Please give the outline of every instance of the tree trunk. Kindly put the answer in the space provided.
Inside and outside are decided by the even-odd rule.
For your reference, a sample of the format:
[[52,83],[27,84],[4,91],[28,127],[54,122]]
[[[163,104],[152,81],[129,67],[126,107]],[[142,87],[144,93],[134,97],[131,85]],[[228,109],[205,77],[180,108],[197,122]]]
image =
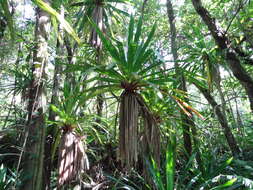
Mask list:
[[[103,7],[100,5],[96,5],[94,9],[93,10],[92,16],[94,24],[95,22],[97,26],[98,26],[99,30],[103,32],[104,28],[103,19]],[[90,40],[89,43],[99,52],[101,50],[102,46],[102,42],[98,34],[97,33],[95,28],[92,28],[90,36]]]
[[225,118],[226,116],[226,103],[223,91],[222,92],[221,77],[220,72],[219,65],[215,66],[214,66],[213,70],[214,68],[213,75],[214,75],[213,78],[219,94],[221,100],[222,110],[224,114]]
[[[99,94],[97,97],[96,103],[97,115],[98,116],[96,120],[96,121],[98,124],[101,123],[101,118],[103,115],[104,100],[103,96],[105,95],[103,94]],[[98,81],[98,85],[102,85],[104,84],[100,81]]]
[[[52,168],[53,166],[53,162],[51,152],[53,143],[56,137],[57,129],[57,127],[54,123],[53,125],[48,127],[47,130],[47,134],[45,148],[45,154],[44,165],[45,163],[44,172],[44,182],[43,189],[48,190],[52,189],[50,188],[51,180],[50,182]],[[59,39],[57,40],[56,49],[55,68],[54,72],[53,83],[52,93],[51,100],[51,105],[56,105],[58,102],[59,92],[61,81],[61,77],[62,67],[59,63],[63,61],[62,55],[64,55],[64,46],[62,42],[61,43]],[[49,109],[49,113],[48,120],[51,121],[55,121],[56,113],[51,109]],[[63,29],[61,25],[60,24],[58,31],[58,35],[60,35],[60,38],[63,39],[64,35]],[[64,8],[65,7],[61,6],[61,14],[64,18]]]
[[26,154],[25,155],[23,175],[25,178],[21,189],[41,190],[42,181],[43,165],[44,148],[45,138],[45,112],[46,100],[44,83],[46,79],[45,76],[45,69],[47,62],[48,58],[47,51],[47,42],[50,26],[50,16],[45,12],[37,7],[36,11],[35,42],[36,45],[33,56],[32,73],[33,73],[29,91],[28,110],[28,118],[26,130],[27,136],[27,143],[25,147]]
[[[102,42],[95,28],[92,28],[90,35],[89,43],[96,49],[96,59],[97,65],[100,65],[101,63],[101,56],[102,46]],[[97,6],[93,9],[92,17],[94,22],[98,27],[100,31],[104,32],[105,28],[103,21],[103,6],[99,5],[95,5]],[[100,124],[101,122],[101,118],[103,114],[104,100],[104,94],[101,94],[97,96],[96,105],[97,116],[99,116],[96,119],[96,123]],[[102,81],[98,81],[97,85],[103,85],[103,83]],[[99,129],[96,124],[95,127],[96,127]],[[102,77],[101,74],[100,77]]]
[[240,150],[234,137],[230,129],[228,124],[227,119],[223,113],[220,107],[207,89],[201,87],[196,84],[195,85],[200,91],[211,105],[217,117],[220,124],[223,129],[223,131],[229,146],[231,151],[234,156],[238,155],[240,152]]
[[[177,44],[176,37],[177,39],[176,33],[175,20],[172,3],[171,2],[170,0],[167,0],[167,12],[169,20],[170,27],[170,31],[171,35],[170,34],[171,46],[171,50],[173,55],[174,63],[175,61],[176,79],[180,82],[179,89],[187,93],[185,78],[182,72],[180,72],[178,62],[177,64],[178,59],[177,48]],[[190,128],[193,123],[194,126],[194,122],[190,121],[191,119],[182,111],[184,110],[180,110],[180,113],[182,122],[183,134],[184,142],[184,146],[186,150],[188,155],[186,156],[190,157],[192,153],[192,145],[191,141]]]
[[239,109],[237,100],[235,90],[233,89],[232,88],[233,94],[235,97],[236,112],[237,126],[238,129],[242,137],[244,136],[244,126],[242,121],[241,116]]
[[227,100],[229,108],[228,111],[229,109],[229,116],[231,116],[232,121],[232,125],[236,126],[234,125],[236,125],[236,121],[234,113],[232,106],[232,104],[230,98],[231,98],[228,94],[227,96],[228,102]]
[[215,20],[203,6],[201,0],[192,0],[192,3],[196,11],[201,17],[204,22],[207,26],[210,32],[219,48],[225,52],[225,59],[233,74],[239,81],[242,86],[244,87],[249,99],[251,111],[253,112],[253,80],[249,74],[246,71],[241,64],[239,59],[237,56],[236,52],[235,52],[229,39],[224,31],[216,25]]
[[[69,38],[65,35],[64,38],[64,45],[66,49],[67,53],[67,57],[68,63],[67,67],[68,69],[69,65],[74,65],[76,62],[76,55],[77,43],[74,44],[72,48]],[[66,75],[66,79],[69,83],[72,89],[75,86],[76,82],[76,80],[74,74],[70,72],[67,72]]]
[[7,27],[7,22],[5,17],[0,17],[0,41],[3,39],[5,30]]

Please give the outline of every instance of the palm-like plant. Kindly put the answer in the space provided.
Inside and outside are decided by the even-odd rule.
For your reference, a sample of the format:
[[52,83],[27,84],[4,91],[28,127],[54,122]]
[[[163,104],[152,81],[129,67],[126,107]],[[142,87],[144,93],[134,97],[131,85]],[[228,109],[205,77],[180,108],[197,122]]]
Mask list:
[[150,62],[153,52],[149,47],[150,43],[155,32],[156,25],[153,26],[146,40],[141,40],[142,19],[139,19],[137,26],[135,27],[133,16],[131,17],[128,31],[127,42],[114,39],[112,40],[108,40],[94,23],[93,24],[102,41],[105,48],[112,58],[113,63],[107,66],[95,66],[95,70],[105,76],[98,79],[109,84],[101,86],[97,88],[105,88],[109,90],[123,90],[120,97],[119,138],[119,154],[121,161],[129,167],[133,166],[138,161],[138,146],[139,142],[138,140],[140,128],[139,127],[139,116],[147,117],[151,117],[148,107],[141,95],[141,92],[151,88],[157,88],[159,84],[163,84],[172,80],[168,76],[162,75],[160,71],[154,70],[162,63],[158,61],[154,62]]
[[163,181],[162,173],[159,170],[159,166],[158,168],[157,164],[154,159],[153,160],[152,158],[150,163],[147,159],[148,170],[149,168],[149,173],[153,182],[155,190],[156,189],[161,190],[165,190],[165,189],[169,190],[173,190],[174,189],[174,185],[175,165],[176,139],[175,135],[173,135],[172,138],[168,144],[168,149],[167,147],[166,155],[165,170],[164,174],[166,178],[166,182]]
[[[76,3],[72,3],[72,6],[76,7],[80,7],[80,9],[77,15],[77,19],[78,31],[81,32],[84,28],[87,29],[86,25],[87,25],[89,19],[92,19],[96,24],[101,31],[110,28],[111,24],[110,20],[119,20],[119,16],[122,15],[128,15],[128,13],[120,9],[115,6],[117,3],[122,3],[124,4],[128,2],[128,0],[85,0]],[[101,40],[100,40],[96,30],[93,26],[91,29],[90,36],[90,43],[96,48],[101,48]]]
[[[86,103],[86,101],[92,93],[88,94],[81,91],[83,91],[80,85],[77,84],[76,86],[72,87],[66,82],[63,89],[63,97],[60,102],[60,104],[56,107],[55,105],[51,105],[53,111],[56,112],[59,117],[58,122],[57,120],[58,125],[62,127],[63,133],[60,141],[59,153],[58,160],[58,170],[59,174],[58,181],[58,186],[60,187],[64,184],[68,183],[75,179],[79,177],[80,173],[84,170],[89,169],[89,164],[82,141],[86,137],[80,136],[74,132],[76,126],[82,119],[78,116],[78,112],[80,112],[80,108]],[[56,147],[59,143],[57,140],[54,147]]]
[[[86,0],[76,3],[74,3],[73,6],[79,6],[80,8],[79,12],[77,16],[78,18],[77,23],[79,26],[79,31],[84,29],[82,28],[88,29],[89,37],[89,42],[88,42],[95,50],[95,55],[94,59],[95,59],[98,65],[104,62],[104,58],[105,58],[102,53],[102,42],[95,28],[91,26],[92,27],[85,27],[83,26],[89,24],[88,19],[92,19],[92,21],[96,24],[100,31],[103,31],[104,33],[108,33],[112,27],[111,28],[113,18],[117,20],[118,20],[118,15],[123,14],[128,15],[127,13],[116,7],[116,3],[125,3],[128,1],[126,0]],[[103,105],[104,103],[103,95],[101,93],[97,98],[97,107],[96,105],[97,111],[97,123],[101,122],[99,118],[102,116]],[[98,81],[98,85],[102,85],[103,83],[102,81]]]

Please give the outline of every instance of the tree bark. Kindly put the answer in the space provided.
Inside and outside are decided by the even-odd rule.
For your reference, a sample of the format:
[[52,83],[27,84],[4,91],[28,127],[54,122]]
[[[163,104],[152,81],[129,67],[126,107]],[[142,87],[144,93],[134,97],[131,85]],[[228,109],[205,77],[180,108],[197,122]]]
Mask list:
[[234,156],[238,155],[240,152],[240,150],[234,137],[232,133],[230,128],[229,127],[227,119],[223,113],[220,107],[215,100],[211,95],[208,89],[203,88],[196,84],[194,84],[200,91],[211,105],[217,117],[220,124],[223,129],[223,131],[229,146],[231,151]]
[[206,24],[214,39],[219,48],[224,51],[225,55],[225,59],[234,76],[239,80],[240,84],[244,87],[249,99],[251,111],[253,112],[253,80],[249,74],[246,71],[241,64],[239,58],[238,58],[236,53],[232,47],[232,45],[228,37],[227,37],[225,32],[215,23],[215,19],[211,17],[210,13],[203,6],[201,0],[192,0],[192,3],[196,11],[200,16],[205,24]]
[[22,185],[21,189],[41,190],[42,183],[43,163],[44,150],[45,136],[45,114],[46,98],[44,86],[46,78],[45,75],[45,68],[47,63],[48,57],[47,47],[47,42],[49,34],[50,24],[50,16],[44,11],[38,8],[36,10],[35,43],[36,41],[33,55],[32,74],[32,79],[30,84],[28,106],[28,117],[26,130],[27,136],[27,142],[25,148],[25,155],[23,175],[25,179]]

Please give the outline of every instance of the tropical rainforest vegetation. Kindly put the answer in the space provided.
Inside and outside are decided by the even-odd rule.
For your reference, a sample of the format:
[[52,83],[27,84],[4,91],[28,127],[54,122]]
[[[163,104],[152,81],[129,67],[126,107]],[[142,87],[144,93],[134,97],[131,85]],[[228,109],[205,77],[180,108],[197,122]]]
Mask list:
[[0,189],[40,190],[61,189],[81,189],[176,190],[199,190],[238,189],[242,190],[253,189],[253,2],[248,0],[82,0],[0,0]]

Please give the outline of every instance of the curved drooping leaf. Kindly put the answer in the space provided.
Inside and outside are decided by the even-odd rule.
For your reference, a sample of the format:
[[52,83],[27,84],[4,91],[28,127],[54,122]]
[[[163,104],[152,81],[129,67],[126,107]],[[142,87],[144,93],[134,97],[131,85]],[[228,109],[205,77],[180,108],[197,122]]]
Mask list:
[[73,37],[76,41],[76,42],[80,44],[81,42],[81,41],[75,31],[67,21],[54,9],[48,4],[46,3],[42,0],[33,0],[34,3],[43,10],[48,13],[52,16],[56,18],[61,24],[61,26],[65,29],[67,33]]

